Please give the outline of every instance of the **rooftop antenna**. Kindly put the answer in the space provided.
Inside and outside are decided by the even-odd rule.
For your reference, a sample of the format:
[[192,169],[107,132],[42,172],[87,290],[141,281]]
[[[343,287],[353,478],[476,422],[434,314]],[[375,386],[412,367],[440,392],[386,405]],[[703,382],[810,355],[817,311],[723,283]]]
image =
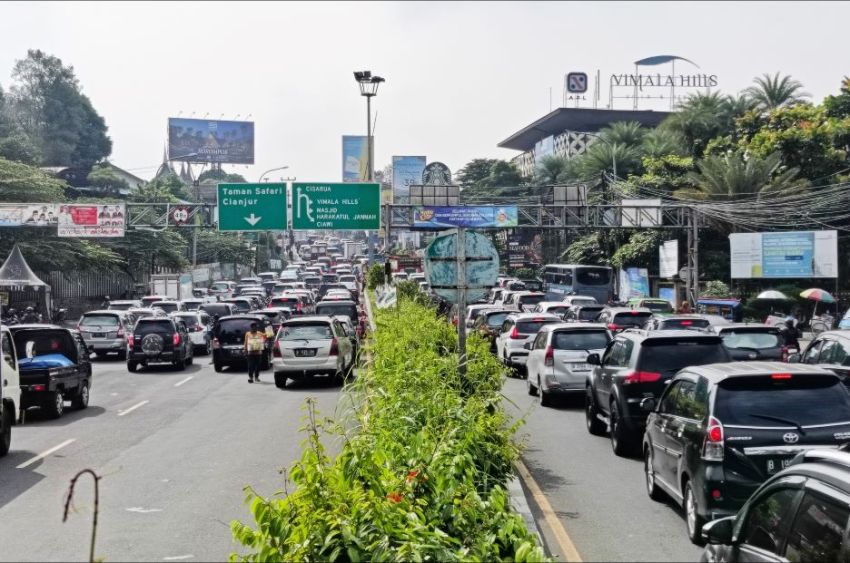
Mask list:
[[208,112],[202,117],[205,118],[209,115],[209,112]]
[[251,116],[252,118],[252,114],[249,113],[245,118],[246,120],[250,118]]

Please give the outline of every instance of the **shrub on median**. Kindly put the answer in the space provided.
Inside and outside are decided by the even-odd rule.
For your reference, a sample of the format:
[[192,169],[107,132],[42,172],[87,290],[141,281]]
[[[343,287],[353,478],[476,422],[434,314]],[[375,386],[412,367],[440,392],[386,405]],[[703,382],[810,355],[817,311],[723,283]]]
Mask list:
[[[466,385],[457,373],[456,336],[452,327],[437,317],[431,308],[402,299],[397,310],[379,311],[369,364],[346,390],[353,405],[350,418],[338,424],[319,420],[312,402],[307,402],[307,437],[302,457],[288,472],[296,488],[281,498],[263,498],[249,491],[248,499],[256,528],[233,522],[234,537],[248,549],[248,555],[230,557],[249,561],[470,560],[541,560],[544,556],[520,516],[510,510],[504,486],[512,471],[512,464],[518,453],[510,438],[515,429],[500,406],[501,373],[499,364],[489,353],[485,341],[471,337]],[[320,439],[320,431],[335,433],[344,439],[339,455],[331,461]]]

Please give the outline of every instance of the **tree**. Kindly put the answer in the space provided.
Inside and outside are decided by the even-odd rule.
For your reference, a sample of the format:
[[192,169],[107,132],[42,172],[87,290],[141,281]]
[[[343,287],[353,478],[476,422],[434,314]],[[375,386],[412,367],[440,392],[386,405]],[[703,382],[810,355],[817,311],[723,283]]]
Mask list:
[[780,77],[780,73],[776,72],[772,77],[766,73],[754,79],[755,85],[748,88],[744,91],[755,103],[758,108],[763,111],[771,110],[783,106],[797,104],[811,96],[802,90],[803,86],[799,81],[793,79],[788,75]]
[[600,141],[594,143],[579,156],[573,159],[570,170],[574,178],[585,180],[599,177],[604,172],[613,173],[615,161],[618,177],[627,177],[640,171],[641,159],[642,152],[639,146],[629,145],[622,143],[610,144]]
[[57,203],[65,200],[65,186],[64,182],[53,177],[39,169],[25,164],[0,158],[0,201],[25,203],[30,202]]
[[111,167],[103,165],[99,165],[94,167],[87,177],[87,180],[90,186],[101,188],[107,190],[129,190],[130,186],[128,182],[116,175]]
[[631,122],[615,122],[606,127],[602,128],[599,132],[599,136],[608,142],[615,145],[619,144],[628,147],[634,147],[640,145],[647,130],[636,120]]
[[135,202],[144,203],[178,203],[180,199],[186,200],[190,197],[186,190],[186,187],[176,174],[170,174],[154,179],[146,185],[140,188],[130,195],[130,199]]
[[721,156],[710,155],[697,163],[698,172],[692,172],[687,175],[692,187],[679,190],[673,195],[679,199],[712,200],[724,199],[733,200],[750,198],[755,195],[762,196],[779,193],[789,193],[799,191],[809,184],[805,181],[798,178],[799,168],[782,169],[781,156],[776,152],[764,158],[752,155],[745,159],[738,153]]
[[197,178],[198,182],[202,182],[209,179],[212,180],[217,180],[223,183],[246,183],[247,181],[242,175],[235,173],[228,173],[217,168],[204,171]]
[[490,170],[494,163],[498,162],[498,159],[477,158],[469,162],[455,172],[455,182],[462,187],[473,186],[477,186],[486,178],[490,175]]
[[540,159],[535,168],[535,173],[534,180],[537,185],[550,185],[560,183],[566,181],[570,175],[570,160],[563,156],[557,155],[548,155]]
[[685,154],[684,141],[680,134],[670,130],[658,128],[651,130],[645,134],[641,142],[641,148],[644,157],[663,157],[669,155],[681,155]]
[[30,50],[25,59],[16,62],[12,75],[15,82],[10,91],[10,105],[12,116],[21,130],[26,132],[41,154],[43,165],[71,166],[87,169],[110,154],[112,148],[104,120],[94,109],[88,97],[83,94],[72,67],[64,66],[60,59],[38,50]]
[[726,135],[731,135],[735,129],[735,120],[743,115],[753,107],[753,101],[745,96],[725,96],[716,91],[711,93],[697,93],[689,95],[683,103],[679,104],[677,111],[666,118],[658,129],[673,131],[680,136],[688,153],[694,156],[702,156],[712,139]]
[[842,81],[839,95],[835,96],[831,95],[824,99],[823,105],[827,116],[834,118],[845,118],[850,117],[850,77],[845,76]]
[[657,263],[658,249],[663,237],[659,231],[646,230],[632,233],[628,242],[620,246],[612,256],[610,261],[612,266],[619,268],[641,265],[650,265],[649,269],[652,271]]
[[567,263],[589,265],[611,265],[606,250],[606,242],[601,232],[595,231],[581,237],[572,242],[561,255],[563,260]]
[[486,187],[507,187],[518,186],[524,183],[524,178],[520,172],[513,163],[502,160],[495,160],[491,165],[489,173],[480,183]]

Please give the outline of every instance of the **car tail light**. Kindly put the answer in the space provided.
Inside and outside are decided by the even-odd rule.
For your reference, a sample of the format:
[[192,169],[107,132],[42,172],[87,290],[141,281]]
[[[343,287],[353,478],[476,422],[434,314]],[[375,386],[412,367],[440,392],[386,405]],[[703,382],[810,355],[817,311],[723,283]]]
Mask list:
[[299,300],[296,304],[296,311],[299,313],[303,312],[302,311],[302,304]]
[[279,342],[275,342],[273,348],[273,356],[278,358],[282,357],[281,351],[279,347],[280,343]]
[[180,345],[181,339],[179,333],[174,332],[173,337],[173,346],[175,346],[175,347]]
[[788,373],[775,373],[770,376],[772,380],[788,380],[792,378],[792,374]]
[[220,348],[220,344],[218,339],[217,338],[213,338],[212,344],[214,349],[218,349]]
[[682,326],[690,326],[693,324],[692,321],[681,321],[680,324]]
[[554,367],[554,351],[551,345],[546,348],[544,359],[544,365],[550,367]]
[[124,327],[120,328],[119,328],[116,334],[117,339],[118,338],[122,338],[125,336],[125,332],[123,328]]
[[127,336],[128,344],[131,349],[134,345],[134,337],[132,334]]
[[619,328],[618,324],[610,323],[607,326],[608,329],[614,331],[618,330]]
[[333,338],[331,342],[330,350],[329,352],[329,356],[339,356],[338,342],[336,338]]
[[650,383],[655,382],[661,379],[661,373],[657,372],[633,371],[626,374],[623,382],[624,384],[645,383]]
[[702,459],[709,461],[722,461],[724,458],[724,433],[722,424],[715,417],[709,417],[708,425],[707,427],[703,446]]
[[45,388],[44,385],[40,384],[35,384],[37,385],[33,385],[33,391],[44,391]]
[[515,339],[513,340],[525,338],[519,334],[518,327],[514,326],[509,336],[510,339]]

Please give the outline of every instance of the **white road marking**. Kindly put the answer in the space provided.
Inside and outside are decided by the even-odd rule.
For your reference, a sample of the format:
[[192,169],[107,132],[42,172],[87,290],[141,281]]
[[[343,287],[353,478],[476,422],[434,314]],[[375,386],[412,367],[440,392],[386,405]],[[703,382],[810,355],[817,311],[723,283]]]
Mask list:
[[191,380],[195,376],[188,376],[188,377],[175,384],[174,383],[174,387],[177,387],[181,386]]
[[17,469],[22,469],[27,467],[40,460],[45,458],[68,445],[74,442],[77,439],[68,439],[60,444],[49,449],[42,453],[37,455],[25,462],[24,462],[17,466]]
[[154,508],[147,509],[140,507],[133,507],[125,509],[127,510],[125,511],[145,514],[147,513],[162,512],[162,509]]
[[163,560],[166,561],[176,561],[190,559],[195,557],[194,555],[190,554],[186,555],[174,556],[164,557]]
[[148,403],[149,403],[149,400],[144,400],[129,408],[125,410],[118,413],[118,416],[123,416],[135,410]]

